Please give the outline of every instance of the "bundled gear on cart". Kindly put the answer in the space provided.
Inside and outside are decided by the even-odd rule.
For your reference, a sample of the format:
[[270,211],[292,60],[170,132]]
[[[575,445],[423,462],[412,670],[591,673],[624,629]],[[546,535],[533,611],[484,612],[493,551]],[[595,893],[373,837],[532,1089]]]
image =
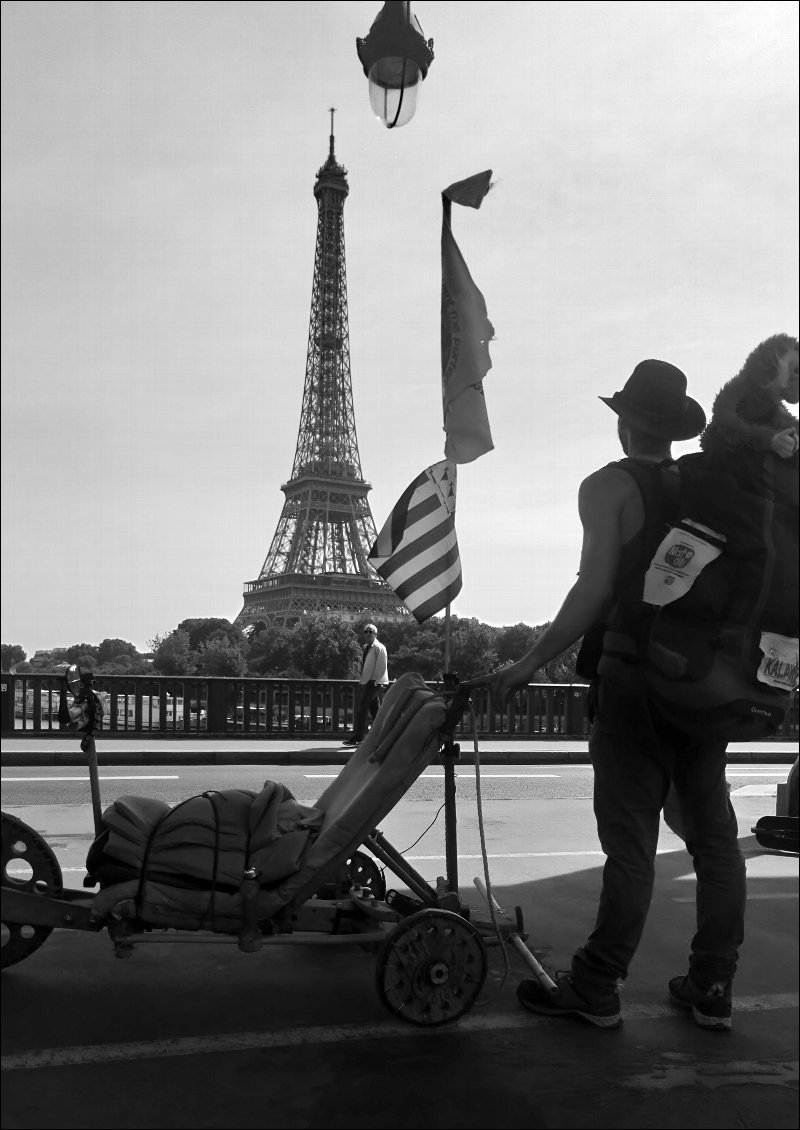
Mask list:
[[173,808],[158,799],[134,796],[120,797],[103,812],[104,830],[89,850],[84,886],[110,888],[97,905],[117,906],[124,896],[130,896],[130,911],[148,924],[195,929],[238,931],[242,921],[241,894],[253,884],[268,889],[299,870],[303,858],[324,817],[321,811],[298,803],[285,786],[267,781],[259,793],[241,788],[207,793],[187,799]]
[[772,454],[742,449],[734,458],[725,453],[697,453],[657,467],[628,459],[618,463],[636,479],[645,507],[644,559],[649,565],[622,578],[605,624],[596,671],[602,681],[650,703],[661,717],[681,731],[735,742],[778,735],[786,719],[798,681],[798,517],[796,477],[792,467]]
[[[454,680],[443,694],[430,689],[419,675],[407,672],[389,690],[366,739],[312,806],[299,803],[285,786],[268,781],[259,792],[241,789],[205,792],[172,808],[158,799],[122,796],[101,812],[94,745],[88,750],[96,837],[88,853],[86,886],[100,885],[98,893],[64,889],[57,858],[39,834],[9,814],[3,814],[3,874],[16,855],[24,855],[32,873],[26,882],[3,881],[3,919],[9,938],[2,951],[4,968],[25,959],[42,945],[54,927],[93,932],[108,930],[117,957],[130,957],[136,945],[193,942],[198,931],[237,943],[243,952],[254,953],[275,944],[351,945],[376,952],[376,983],[381,1001],[399,1018],[428,1027],[453,1021],[470,1009],[487,978],[487,946],[512,943],[539,981],[552,992],[554,983],[525,944],[521,915],[508,919],[492,897],[484,849],[484,883],[475,881],[490,910],[489,922],[476,917],[458,894],[454,763],[460,752],[452,734],[469,706],[469,689]],[[444,766],[446,874],[429,883],[377,828],[428,765],[439,757]],[[386,870],[396,875],[406,891],[386,890]]]
[[[161,801],[124,796],[103,813],[104,830],[91,849],[87,860],[88,884],[98,879],[104,886],[96,905],[149,926],[205,929],[236,934],[245,924],[245,898],[256,887],[253,911],[257,920],[266,923],[290,904],[304,900],[337,873],[346,860],[435,756],[446,711],[444,700],[429,690],[419,676],[408,674],[394,684],[368,738],[312,807],[299,805],[287,788],[268,781],[259,795],[244,789],[202,794],[172,809]],[[124,876],[126,865],[134,874]]]

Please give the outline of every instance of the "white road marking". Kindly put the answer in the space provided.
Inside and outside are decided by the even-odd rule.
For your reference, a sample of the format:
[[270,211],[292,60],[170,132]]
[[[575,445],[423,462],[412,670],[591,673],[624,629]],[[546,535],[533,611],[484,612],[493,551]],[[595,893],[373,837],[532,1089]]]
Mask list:
[[[487,859],[492,860],[541,858],[580,857],[589,856],[604,857],[605,853],[600,849],[586,850],[539,852],[506,853],[488,854]],[[431,855],[405,855],[404,858],[410,861],[432,861],[443,860],[447,857],[443,853]],[[482,854],[462,854],[458,853],[457,860],[470,860],[483,858]],[[656,854],[674,854],[676,847],[657,847]]]
[[[502,779],[531,778],[560,778],[561,774],[543,773],[518,773],[494,774],[481,771],[480,776],[482,780],[487,778]],[[444,779],[444,773],[429,773],[420,775],[416,780],[433,779]],[[312,779],[316,778],[335,779],[340,774],[304,774],[306,778]],[[455,774],[457,779],[466,778],[475,775],[459,771]]]
[[[62,874],[69,872],[72,873],[81,873],[86,874],[86,867],[62,867],[61,870]],[[30,875],[30,871],[17,868],[7,868],[7,873],[10,875]]]
[[[481,779],[553,778],[559,778],[564,774],[556,773],[488,773],[481,770],[480,775]],[[730,778],[779,777],[783,776],[783,770],[779,769],[771,772],[761,771],[749,772],[745,771],[727,772],[726,776]],[[307,773],[303,776],[308,779],[336,779],[340,773]],[[418,779],[440,779],[444,778],[444,773],[423,773]],[[461,769],[456,772],[456,778],[475,776],[468,770]],[[585,770],[588,766],[582,766]]]
[[[424,1037],[435,1038],[455,1034],[510,1029],[532,1029],[552,1023],[549,1018],[522,1013],[497,1013],[478,1015],[468,1015],[453,1023],[434,1028],[425,1028],[399,1021],[328,1026],[290,1028],[279,1032],[248,1032],[220,1034],[215,1036],[54,1048],[1,1057],[0,1070],[5,1071],[71,1066],[171,1057],[310,1046],[351,1041]],[[768,1010],[797,1008],[800,999],[796,993],[736,998],[734,1004],[735,1014]],[[660,1020],[678,1016],[675,1008],[667,1005],[640,1005],[624,1008],[623,1016],[627,1022]]]
[[[785,892],[787,893],[747,893],[747,902],[758,900],[771,900],[798,899],[798,893]],[[683,903],[688,903],[695,904],[696,898],[692,896],[690,897],[673,897],[672,901]]]
[[[39,782],[89,782],[91,777],[65,776],[54,776],[52,777],[27,777],[15,778],[1,777],[0,783]],[[179,775],[162,775],[110,776],[100,775],[99,781],[139,781],[162,780],[179,780]]]
[[[774,777],[783,775],[783,770],[779,770],[772,772],[757,771],[753,772],[741,771],[728,771],[725,772],[727,777]],[[788,775],[788,767],[785,774]]]
[[[505,859],[518,859],[580,856],[603,856],[604,854],[601,850],[547,852],[532,852],[497,854],[488,854],[486,858],[490,860]],[[446,859],[444,854],[405,856],[408,861],[434,861]],[[458,854],[457,860],[479,860],[483,858],[481,854]],[[659,852],[671,849],[658,849]]]

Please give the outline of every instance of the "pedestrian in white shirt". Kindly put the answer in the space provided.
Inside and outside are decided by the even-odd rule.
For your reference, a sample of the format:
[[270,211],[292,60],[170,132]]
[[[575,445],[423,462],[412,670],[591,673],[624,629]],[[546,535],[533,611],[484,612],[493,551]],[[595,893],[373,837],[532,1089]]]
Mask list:
[[377,639],[377,627],[371,623],[364,626],[359,695],[358,711],[352,739],[348,739],[342,744],[355,745],[362,741],[366,732],[368,715],[374,722],[388,682],[388,659],[386,647]]

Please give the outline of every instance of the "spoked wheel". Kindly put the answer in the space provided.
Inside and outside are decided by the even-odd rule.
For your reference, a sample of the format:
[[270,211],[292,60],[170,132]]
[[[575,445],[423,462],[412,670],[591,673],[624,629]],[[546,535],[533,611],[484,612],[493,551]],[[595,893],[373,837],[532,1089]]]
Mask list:
[[423,1026],[437,1026],[457,1019],[469,1010],[479,994],[487,974],[486,949],[481,935],[473,925],[456,913],[437,909],[425,909],[400,922],[384,942],[377,959],[376,978],[379,996],[388,1009],[402,1019]]
[[354,851],[343,863],[335,879],[326,883],[320,887],[317,893],[320,898],[333,899],[345,897],[352,886],[368,887],[376,899],[381,900],[386,896],[386,882],[380,869],[371,856],[359,851]]
[[356,851],[348,859],[345,865],[346,875],[350,883],[354,885],[369,888],[376,899],[383,900],[386,894],[386,881],[379,867],[372,857],[362,852]]
[[[55,854],[40,835],[21,821],[6,813],[2,813],[1,849],[2,861],[2,883],[4,887],[50,896],[59,896],[63,889],[61,870]],[[52,932],[51,928],[2,921],[2,957],[0,968],[4,969],[25,959],[38,949]]]

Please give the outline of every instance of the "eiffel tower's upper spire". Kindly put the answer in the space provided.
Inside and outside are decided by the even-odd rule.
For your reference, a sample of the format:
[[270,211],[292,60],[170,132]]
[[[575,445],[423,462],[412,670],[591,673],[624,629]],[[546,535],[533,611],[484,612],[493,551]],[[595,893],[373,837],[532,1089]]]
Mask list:
[[349,189],[346,178],[346,169],[337,162],[334,149],[335,141],[333,117],[336,109],[332,106],[329,111],[331,116],[331,130],[329,138],[329,154],[325,163],[318,171],[314,189],[315,195],[324,187],[332,187],[347,193]]

